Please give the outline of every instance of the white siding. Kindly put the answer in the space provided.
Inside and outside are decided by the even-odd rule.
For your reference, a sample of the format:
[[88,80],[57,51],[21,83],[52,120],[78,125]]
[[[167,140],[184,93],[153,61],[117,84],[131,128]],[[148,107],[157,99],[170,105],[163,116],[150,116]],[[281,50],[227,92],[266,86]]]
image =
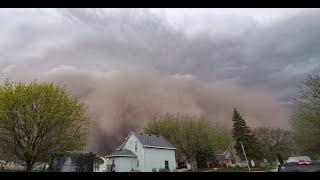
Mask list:
[[[133,134],[131,134],[123,148],[126,149],[130,150],[131,151],[137,155],[137,159],[139,162],[139,168],[138,166],[136,170],[139,170],[143,172],[144,170],[144,160],[145,162],[144,153],[144,149],[142,145],[138,140]],[[137,152],[135,149],[135,144],[137,141]]]
[[[131,134],[128,138],[126,142],[123,147],[123,149],[127,149],[131,151],[136,154],[137,158],[137,161],[134,161],[136,166],[138,160],[139,162],[139,167],[133,166],[130,166],[130,172],[132,167],[136,170],[140,170],[142,172],[152,172],[153,167],[154,169],[155,167],[158,172],[160,168],[165,168],[165,161],[169,161],[169,167],[170,171],[172,171],[176,169],[176,167],[175,150],[165,149],[149,148],[143,147],[141,143],[139,141],[134,135],[135,134]],[[120,163],[121,165],[120,165],[122,169],[128,169],[127,165],[122,165],[123,164],[129,164],[131,165],[131,162],[127,162],[126,160],[122,161],[117,160],[116,164]],[[137,150],[135,150],[135,143],[137,143]],[[116,158],[114,159],[118,159],[120,158]],[[119,171],[117,172],[121,172],[123,171]]]
[[148,148],[144,148],[144,157],[146,160],[144,166],[144,171],[147,172],[152,172],[152,169],[155,168],[159,171],[159,168],[165,168],[165,161],[168,161],[169,163],[169,167],[170,171],[172,171],[176,169],[175,151],[174,150],[164,149]]

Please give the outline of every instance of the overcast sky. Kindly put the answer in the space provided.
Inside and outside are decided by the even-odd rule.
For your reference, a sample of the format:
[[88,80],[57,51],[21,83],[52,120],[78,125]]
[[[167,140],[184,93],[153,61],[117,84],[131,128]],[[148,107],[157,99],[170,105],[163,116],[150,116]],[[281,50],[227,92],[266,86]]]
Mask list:
[[12,80],[28,81],[32,80],[49,81],[66,85],[76,97],[86,104],[92,121],[88,149],[97,152],[112,151],[131,130],[141,128],[156,115],[167,113],[183,113],[200,115],[231,128],[233,107],[238,108],[250,127],[268,126],[286,128],[290,128],[294,108],[293,99],[298,96],[299,85],[308,74],[320,73],[320,9],[314,9],[0,9],[0,63],[1,79],[8,78]]
[[1,9],[0,14],[1,27],[0,32],[0,66],[3,77],[11,76],[26,77],[24,73],[47,72],[61,66],[69,66],[84,70],[89,70],[103,72],[118,70],[151,71],[162,74],[187,74],[208,82],[233,81],[243,86],[252,87],[261,87],[273,93],[278,100],[290,101],[297,91],[297,86],[308,73],[318,72],[320,68],[320,22],[318,18],[320,11],[316,9],[148,9],[33,9]]

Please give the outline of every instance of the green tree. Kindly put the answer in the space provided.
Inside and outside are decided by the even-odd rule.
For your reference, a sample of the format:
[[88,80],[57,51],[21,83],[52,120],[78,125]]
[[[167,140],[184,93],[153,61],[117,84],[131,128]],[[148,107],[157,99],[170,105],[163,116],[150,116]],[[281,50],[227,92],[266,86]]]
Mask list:
[[246,124],[245,120],[242,117],[235,107],[232,120],[233,121],[233,125],[232,134],[235,141],[235,148],[237,153],[243,161],[245,159],[241,145],[241,141],[243,145],[245,150],[245,152],[248,159],[249,160],[253,160],[262,159],[262,153],[260,145],[257,139]]
[[279,128],[275,129],[264,127],[260,128],[257,128],[253,130],[255,137],[257,137],[259,144],[261,145],[263,154],[265,158],[271,162],[277,160],[279,155],[284,158],[286,159],[290,156],[295,152],[295,145],[292,132],[282,129]]
[[85,145],[87,132],[88,118],[84,106],[71,96],[69,92],[65,88],[49,83],[40,83],[34,82],[27,84],[19,82],[15,83],[7,81],[0,87],[0,146],[19,159],[25,162],[26,166],[26,171],[31,171],[34,164],[38,161],[47,161],[51,153],[59,153],[70,150],[80,150]]
[[202,153],[209,154],[211,157],[214,156],[214,150],[217,149],[223,148],[223,146],[227,147],[231,142],[231,136],[228,136],[228,133],[222,133],[214,124],[207,120],[202,117],[193,116],[189,115],[174,115],[168,114],[164,116],[161,116],[157,119],[149,123],[144,129],[145,133],[161,135],[167,138],[170,142],[174,144],[177,149],[177,153],[181,153],[186,156],[187,159],[191,166],[192,171],[197,171],[197,157],[201,156]]
[[14,159],[12,156],[13,155],[8,154],[10,153],[2,147],[0,147],[0,160],[2,160],[6,162],[6,163]]
[[196,155],[197,167],[200,168],[207,168],[207,164],[210,160],[211,161],[215,160],[215,152],[213,148],[214,147],[210,147],[210,148],[205,149],[201,151]]
[[314,158],[320,158],[320,150],[319,152],[320,146],[320,79],[319,75],[309,75],[305,80],[302,85],[300,89],[300,94],[296,101],[298,106],[298,111],[295,118],[293,123],[294,135],[295,140],[301,153],[308,155]]

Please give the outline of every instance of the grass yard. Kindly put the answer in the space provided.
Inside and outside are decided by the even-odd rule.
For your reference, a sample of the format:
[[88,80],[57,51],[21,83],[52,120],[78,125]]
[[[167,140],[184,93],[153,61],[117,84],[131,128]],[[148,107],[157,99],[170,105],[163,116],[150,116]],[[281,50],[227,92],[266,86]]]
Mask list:
[[[248,169],[246,168],[239,168],[227,167],[225,168],[217,168],[216,170],[212,168],[202,168],[198,169],[198,172],[248,172]],[[191,172],[191,170],[186,170],[188,171],[182,171],[185,172]]]
[[277,169],[277,167],[270,166],[266,166],[264,167],[260,167],[256,169],[252,169],[252,171],[256,171],[255,170],[259,171],[272,172],[272,170]]
[[[26,171],[22,168],[7,168],[3,169],[0,169],[0,172],[24,172]],[[46,172],[46,170],[44,170],[35,168],[31,171],[34,172]]]
[[[247,167],[229,167],[227,168],[219,168],[216,170],[211,170],[208,172],[249,172]],[[268,166],[264,167],[254,168],[251,168],[251,172],[272,172],[272,170],[276,169],[276,167]]]
[[[249,172],[247,167],[226,167],[224,168],[215,168],[217,169],[209,168],[204,168],[198,169],[198,172]],[[251,168],[252,173],[253,172],[256,171],[271,172],[276,168],[271,166],[265,166],[267,167]],[[183,171],[186,172],[191,172],[191,170],[186,170],[188,171]]]
[[212,170],[206,172],[248,172],[248,168],[244,167],[226,167],[224,168],[217,168],[216,170],[214,169],[210,169]]
[[13,169],[3,169],[5,170],[0,170],[0,172],[23,172],[23,170]]
[[[3,169],[5,170],[0,170],[0,172],[25,172],[25,170],[13,169]],[[39,170],[32,170],[32,172],[45,172],[47,171]]]

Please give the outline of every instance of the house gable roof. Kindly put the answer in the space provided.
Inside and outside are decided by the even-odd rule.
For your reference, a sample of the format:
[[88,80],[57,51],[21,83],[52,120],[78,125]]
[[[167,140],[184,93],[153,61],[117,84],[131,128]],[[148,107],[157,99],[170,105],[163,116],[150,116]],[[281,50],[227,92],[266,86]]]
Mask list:
[[226,149],[222,150],[217,150],[215,154],[218,155],[225,155],[226,154],[228,150]]
[[117,150],[115,151],[111,154],[105,157],[131,157],[135,158],[137,157],[136,154],[135,154],[131,151],[127,149],[123,149],[121,150]]
[[126,143],[128,139],[129,139],[131,135],[135,136],[140,143],[141,143],[143,147],[148,148],[168,149],[174,150],[176,149],[165,137],[157,135],[151,135],[142,133],[135,131],[131,131],[127,137],[124,142],[117,150],[121,150]]
[[158,135],[154,135],[141,133],[134,131],[132,133],[140,142],[144,147],[154,148],[171,149],[176,149],[165,137]]

